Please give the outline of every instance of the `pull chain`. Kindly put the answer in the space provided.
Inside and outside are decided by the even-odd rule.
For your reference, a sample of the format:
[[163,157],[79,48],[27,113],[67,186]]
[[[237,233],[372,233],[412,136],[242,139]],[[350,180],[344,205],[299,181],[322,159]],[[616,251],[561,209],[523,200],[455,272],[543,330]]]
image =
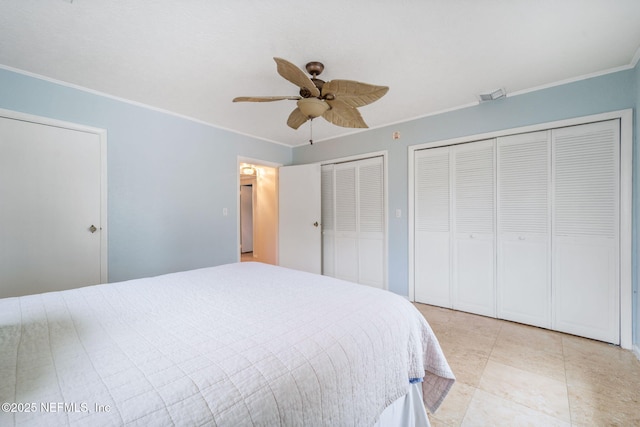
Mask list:
[[310,137],[309,141],[312,146],[313,144],[313,118],[311,118],[310,121]]

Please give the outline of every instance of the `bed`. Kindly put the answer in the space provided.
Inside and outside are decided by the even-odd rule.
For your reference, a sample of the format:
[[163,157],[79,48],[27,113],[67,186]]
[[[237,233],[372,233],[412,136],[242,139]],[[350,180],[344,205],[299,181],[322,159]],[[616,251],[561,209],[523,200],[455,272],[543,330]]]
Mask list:
[[[216,426],[367,426],[406,422],[407,412],[426,407],[433,412],[439,407],[455,380],[433,332],[421,314],[407,300],[392,293],[323,276],[252,262],[224,265],[155,277],[0,300],[0,425],[41,426],[163,425]],[[415,415],[417,424],[429,424],[424,413]]]

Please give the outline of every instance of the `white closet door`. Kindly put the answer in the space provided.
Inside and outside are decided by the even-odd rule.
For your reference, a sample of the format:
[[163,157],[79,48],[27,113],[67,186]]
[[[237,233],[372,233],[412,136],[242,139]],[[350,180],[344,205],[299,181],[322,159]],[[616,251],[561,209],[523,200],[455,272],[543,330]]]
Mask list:
[[336,213],[335,232],[335,277],[349,281],[358,282],[359,270],[357,223],[358,216],[357,207],[357,191],[356,187],[357,169],[353,162],[349,162],[335,165],[335,209]]
[[494,139],[453,146],[453,166],[454,220],[453,299],[453,308],[478,314],[495,317],[495,235],[494,226],[495,196]]
[[335,192],[334,185],[334,165],[323,165],[321,169],[321,208],[322,244],[322,275],[335,276],[335,253],[334,249],[335,243],[334,239],[335,233],[335,213],[334,196]]
[[0,298],[63,290],[106,282],[106,256],[102,239],[106,239],[106,221],[101,218],[104,212],[103,183],[103,143],[99,134],[20,118],[0,117]]
[[385,264],[384,260],[385,248],[384,230],[385,226],[384,215],[384,184],[383,157],[377,157],[357,162],[358,172],[358,249],[359,283],[383,289],[385,288]]
[[384,176],[384,165],[382,156],[372,158],[322,166],[323,220],[323,258],[324,274],[358,283],[385,289],[386,283]]
[[414,193],[415,207],[414,218],[415,227],[414,250],[415,264],[414,297],[415,301],[444,307],[452,308],[451,297],[451,243],[450,206],[451,200],[450,175],[451,147],[446,147],[416,151],[414,159]]
[[552,130],[553,149],[554,202],[553,217],[553,263],[554,329],[578,335],[619,344],[619,126],[619,121],[616,120]]
[[551,327],[550,215],[549,207],[550,167],[550,130],[499,138],[497,142],[497,234],[498,251],[497,264],[497,317],[547,328]]

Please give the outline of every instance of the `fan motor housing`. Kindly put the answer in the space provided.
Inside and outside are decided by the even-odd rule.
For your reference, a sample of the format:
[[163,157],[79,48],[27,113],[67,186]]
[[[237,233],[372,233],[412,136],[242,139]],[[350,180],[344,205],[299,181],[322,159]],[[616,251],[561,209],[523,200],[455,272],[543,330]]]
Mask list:
[[321,62],[313,61],[306,64],[306,68],[307,72],[313,76],[314,78],[319,75],[321,74],[324,69],[324,65]]

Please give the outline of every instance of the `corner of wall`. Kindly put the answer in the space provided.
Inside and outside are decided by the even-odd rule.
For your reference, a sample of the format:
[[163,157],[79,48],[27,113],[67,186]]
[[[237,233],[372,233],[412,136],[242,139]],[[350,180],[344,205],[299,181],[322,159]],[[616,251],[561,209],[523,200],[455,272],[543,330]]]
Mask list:
[[633,312],[635,316],[633,324],[635,329],[634,334],[634,352],[640,360],[640,285],[638,282],[640,278],[640,265],[638,253],[640,249],[639,233],[640,219],[640,202],[637,200],[640,193],[638,181],[640,180],[640,94],[640,61],[636,58],[640,57],[640,47],[634,56],[635,66],[634,70],[635,74],[633,82],[634,86],[635,100],[634,106],[635,112],[635,117],[634,134],[633,138],[634,142],[634,164],[633,168],[634,172],[634,198],[635,202],[633,207],[634,211],[633,240],[633,252],[634,256],[633,265],[635,266],[633,274],[633,290],[635,298],[633,305]]

